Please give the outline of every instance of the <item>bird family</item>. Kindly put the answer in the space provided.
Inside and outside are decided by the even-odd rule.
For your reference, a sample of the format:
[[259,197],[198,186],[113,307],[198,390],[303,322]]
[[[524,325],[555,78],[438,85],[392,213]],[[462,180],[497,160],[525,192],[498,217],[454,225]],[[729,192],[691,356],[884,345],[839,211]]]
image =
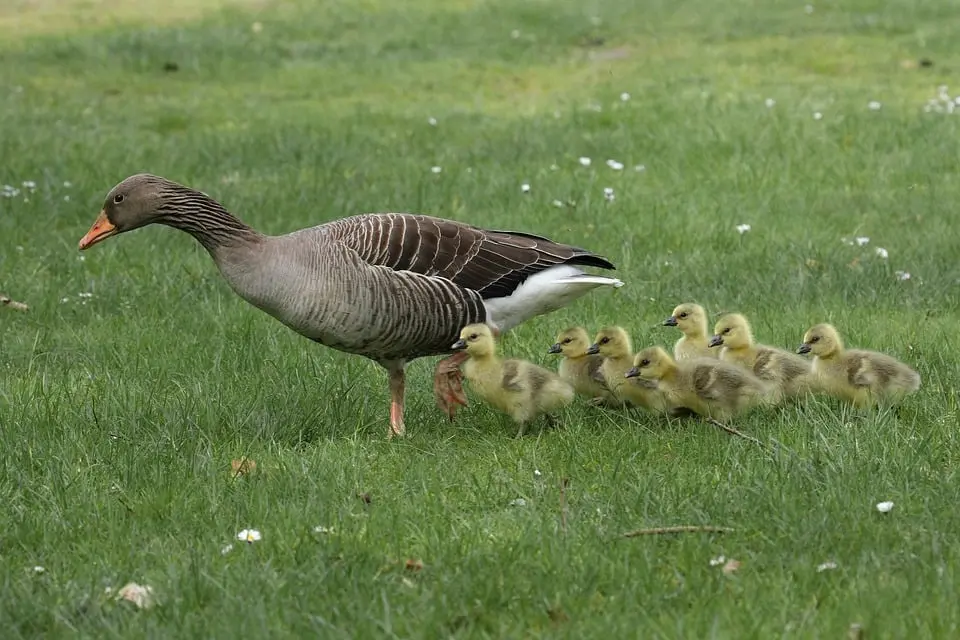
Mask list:
[[683,332],[671,356],[659,346],[633,353],[629,334],[620,327],[604,328],[591,343],[583,328],[564,330],[549,351],[563,355],[557,373],[523,360],[498,358],[495,340],[518,324],[565,307],[598,287],[620,288],[622,280],[583,271],[585,267],[613,270],[616,266],[603,256],[530,233],[487,230],[456,221],[423,215],[396,213],[360,214],[278,236],[262,234],[231,214],[221,203],[204,193],[154,174],[135,174],[118,183],[107,195],[100,213],[78,245],[83,251],[113,236],[155,223],[181,229],[205,247],[225,280],[241,298],[310,340],[340,351],[369,358],[387,370],[390,396],[389,436],[404,435],[405,365],[418,357],[442,356],[433,375],[436,404],[451,419],[467,401],[461,384],[466,377],[474,392],[520,424],[520,431],[536,417],[548,416],[580,394],[596,404],[671,413],[686,411],[712,417],[732,415],[756,404],[773,404],[806,391],[824,391],[861,406],[896,400],[919,388],[919,376],[907,366],[881,353],[845,349],[839,335],[829,324],[809,329],[798,352],[813,355],[810,361],[776,348],[754,344],[749,324],[741,314],[721,317],[712,337],[708,337],[704,309],[692,304],[680,305],[665,323]]
[[499,360],[492,333],[481,323],[465,327],[453,348],[465,350],[471,358],[463,365],[464,375],[477,395],[514,419],[522,428],[538,415],[546,415],[572,402],[576,394],[593,404],[616,408],[635,407],[669,415],[691,413],[715,420],[729,418],[756,406],[773,406],[805,394],[821,392],[860,407],[894,404],[919,388],[920,376],[910,367],[887,355],[873,351],[845,348],[837,329],[829,324],[816,324],[804,334],[802,343],[795,352],[756,343],[748,319],[738,312],[724,315],[717,321],[712,335],[708,335],[706,313],[700,305],[689,303],[678,305],[663,325],[677,328],[683,333],[670,354],[661,346],[651,346],[634,354],[629,333],[618,325],[601,329],[592,341],[582,326],[562,330],[548,352],[562,356],[557,373],[520,359]]

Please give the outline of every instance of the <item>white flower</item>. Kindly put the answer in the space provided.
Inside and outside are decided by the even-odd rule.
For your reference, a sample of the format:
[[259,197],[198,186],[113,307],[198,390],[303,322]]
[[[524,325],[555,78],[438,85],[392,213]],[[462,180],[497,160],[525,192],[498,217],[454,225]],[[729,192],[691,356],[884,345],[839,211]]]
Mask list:
[[260,531],[253,529],[244,529],[237,534],[237,539],[244,542],[251,543],[261,540],[262,537]]
[[511,38],[516,39],[520,37],[521,33],[518,29],[515,29],[511,31]]
[[736,225],[736,229],[741,235],[751,230],[751,224],[747,224],[743,223],[745,224],[740,224]]
[[72,183],[69,181],[64,181],[63,183],[63,187],[65,188],[69,188],[72,187]]
[[869,237],[857,237],[856,236],[855,241],[858,246],[864,246],[869,243],[870,239]]
[[805,12],[808,14],[812,14],[814,11],[814,6],[809,4],[805,5]]
[[435,174],[438,174],[442,172],[442,167],[438,166],[434,166],[431,168],[431,172]]
[[83,298],[92,298],[93,294],[89,292],[80,292],[79,294],[78,292],[78,297]]
[[607,166],[614,170],[618,171],[623,170],[624,166],[623,163],[617,161],[609,158],[606,162]]
[[775,106],[776,102],[773,98],[766,98],[765,103],[766,107],[771,108]]
[[526,506],[526,502],[524,498],[519,498],[512,500],[509,504],[510,506],[517,507],[522,507]]
[[35,574],[42,574],[46,571],[45,567],[38,565],[33,567],[32,568],[32,572]]
[[524,183],[521,185],[521,189],[522,193],[529,193],[531,189],[530,185],[528,183]]
[[64,194],[63,199],[65,202],[69,202],[70,201],[70,197],[69,195],[65,195]]
[[261,22],[253,22],[251,25],[251,29],[254,33],[258,33],[262,32],[263,26]]
[[902,281],[906,281],[911,279],[911,275],[909,272],[898,270],[894,272],[898,280]]
[[641,164],[639,164],[634,167],[634,171],[640,172],[644,172],[646,169],[645,165]]
[[895,504],[891,501],[884,501],[876,504],[876,509],[881,513],[889,513],[893,508]]
[[837,563],[832,561],[827,561],[818,565],[816,570],[819,573],[829,570],[833,570],[838,567]]
[[620,100],[624,102],[625,102],[629,101],[631,97],[629,93],[625,92],[624,92],[620,94]]
[[875,250],[876,255],[883,259],[887,259],[888,257],[888,251],[884,248],[880,247],[876,247]]
[[322,525],[314,526],[313,532],[319,534],[332,534],[335,530]]
[[880,110],[882,106],[880,102],[878,101],[870,101],[868,104],[868,108],[871,110],[876,111]]
[[588,168],[591,164],[591,158],[587,157],[579,157],[579,163],[583,166]]
[[60,301],[61,303],[65,303],[69,302],[69,297],[62,297]]
[[533,473],[535,477],[541,477],[542,475],[541,471],[539,469],[535,469]]
[[437,126],[437,119],[433,117],[429,117],[428,120],[428,124],[431,126]]
[[556,200],[556,199],[552,201],[553,206],[558,208],[562,208],[566,205],[560,200]]
[[152,587],[144,585],[140,585],[134,582],[130,582],[122,587],[117,593],[116,598],[119,600],[126,600],[131,602],[139,608],[144,609],[151,607],[153,604],[153,591]]
[[26,180],[28,181],[23,181],[22,186],[25,188],[30,189],[32,190],[36,188],[36,184],[35,182],[31,180]]
[[234,547],[234,545],[232,544],[228,544],[223,547],[222,546],[221,551],[220,550],[221,555],[226,555],[232,551]]
[[559,170],[559,166],[555,163],[550,165],[550,169],[551,171],[555,171]]
[[813,116],[814,120],[820,120],[823,118],[823,114],[820,112],[814,112]]
[[615,194],[613,188],[606,187],[603,189],[603,193],[606,200],[611,202],[615,200]]
[[726,559],[724,555],[720,555],[709,560],[709,566],[719,566],[725,563]]

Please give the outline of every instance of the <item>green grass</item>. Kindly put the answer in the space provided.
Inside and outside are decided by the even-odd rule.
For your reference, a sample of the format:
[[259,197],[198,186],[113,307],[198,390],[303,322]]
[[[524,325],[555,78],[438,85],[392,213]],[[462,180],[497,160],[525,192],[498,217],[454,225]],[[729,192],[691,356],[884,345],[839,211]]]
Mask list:
[[[960,252],[956,241],[960,116],[923,112],[923,105],[960,69],[959,14],[945,2],[898,0],[817,3],[809,16],[801,2],[420,0],[303,2],[182,3],[30,2],[0,8],[0,185],[36,181],[36,190],[0,200],[0,291],[31,305],[28,315],[0,309],[0,636],[15,637],[638,637],[699,638],[842,637],[851,623],[862,623],[871,637],[956,637],[960,623],[960,439],[957,434]],[[411,365],[405,441],[386,442],[387,380],[375,364],[315,346],[234,297],[198,244],[172,230],[154,227],[111,240],[81,256],[75,249],[112,185],[139,170],[158,173],[207,191],[257,228],[277,234],[362,211],[406,210],[549,235],[608,255],[628,285],[523,325],[504,340],[503,351],[542,362],[558,328],[623,323],[641,345],[673,342],[677,335],[657,325],[680,300],[749,314],[762,341],[792,347],[814,322],[832,321],[853,344],[894,353],[920,370],[925,386],[896,413],[859,413],[824,399],[745,416],[735,426],[777,446],[770,454],[708,427],[575,406],[563,414],[564,428],[517,439],[507,421],[476,402],[448,425],[433,405],[429,359]],[[617,539],[628,529],[674,523],[735,526],[733,534]],[[153,586],[160,605],[146,612],[112,604],[102,593],[132,580]],[[262,542],[219,553],[246,526],[262,530]],[[229,462],[247,455],[258,463],[258,473],[233,481]],[[743,561],[736,575],[725,576],[708,561],[720,554]],[[561,526],[560,479],[568,478],[566,527]],[[932,68],[906,68],[901,61],[932,58]],[[880,499],[897,503],[886,517],[873,508]],[[423,559],[422,572],[404,571],[406,558]],[[858,235],[872,238],[864,248],[840,242]],[[627,165],[621,173],[604,166],[609,157]]]

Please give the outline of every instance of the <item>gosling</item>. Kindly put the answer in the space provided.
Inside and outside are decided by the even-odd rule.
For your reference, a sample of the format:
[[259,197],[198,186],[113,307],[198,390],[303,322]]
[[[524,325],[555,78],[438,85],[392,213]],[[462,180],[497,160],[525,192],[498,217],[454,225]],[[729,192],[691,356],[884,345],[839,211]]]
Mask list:
[[594,404],[613,404],[617,403],[606,385],[601,369],[603,357],[598,354],[589,354],[590,342],[589,336],[582,327],[571,327],[559,333],[555,343],[549,348],[548,353],[562,355],[558,370],[559,376],[574,388],[576,393],[588,399]]
[[685,303],[678,306],[673,310],[672,315],[663,322],[664,326],[677,327],[684,335],[674,344],[674,359],[679,360],[689,358],[702,357],[717,358],[719,354],[716,350],[710,348],[706,313],[702,306],[692,303]]
[[553,425],[551,413],[571,403],[574,397],[574,389],[556,374],[527,361],[516,359],[503,360],[498,357],[492,332],[486,324],[472,324],[462,329],[459,340],[452,345],[452,349],[465,351],[469,357],[462,367],[462,372],[473,390],[484,400],[500,411],[511,417],[519,426],[517,437],[522,436],[528,423],[542,415],[546,415],[548,422]]
[[671,407],[666,401],[664,395],[650,384],[640,380],[636,381],[627,379],[624,374],[633,366],[632,344],[628,333],[622,327],[612,326],[604,328],[597,334],[594,342],[588,349],[587,354],[598,354],[603,357],[601,371],[606,385],[610,392],[618,401],[656,412],[670,411]]
[[661,347],[650,347],[639,352],[635,357],[635,365],[625,375],[629,378],[639,377],[655,383],[671,404],[688,409],[699,415],[718,420],[726,419],[761,404],[770,404],[772,388],[745,369],[732,363],[710,358],[695,358],[676,361]]
[[797,349],[798,354],[811,354],[813,358],[813,370],[818,379],[822,391],[858,407],[867,407],[879,405],[892,406],[900,402],[908,395],[917,391],[921,383],[921,376],[907,365],[888,355],[873,351],[845,349],[837,329],[828,323],[814,325],[804,335],[803,342]]
[[711,348],[722,347],[720,354],[721,359],[741,366],[749,370],[758,378],[775,386],[778,399],[793,397],[812,390],[815,382],[810,362],[791,352],[770,346],[755,343],[751,327],[746,317],[740,314],[727,314],[718,321],[715,327],[715,333],[709,343]]

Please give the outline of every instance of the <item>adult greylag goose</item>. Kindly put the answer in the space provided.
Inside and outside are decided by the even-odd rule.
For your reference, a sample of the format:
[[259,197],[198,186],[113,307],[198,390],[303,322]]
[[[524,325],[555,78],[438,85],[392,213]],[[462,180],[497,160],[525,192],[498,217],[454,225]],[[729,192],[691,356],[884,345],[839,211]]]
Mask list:
[[[210,254],[223,277],[240,297],[304,336],[329,347],[373,359],[388,371],[391,396],[390,436],[404,434],[403,412],[406,363],[418,357],[449,354],[463,326],[483,322],[498,335],[533,317],[555,311],[599,286],[621,287],[621,280],[584,273],[579,266],[615,269],[607,259],[587,251],[526,233],[485,230],[454,221],[421,215],[388,213],[358,215],[278,236],[266,236],[243,223],[208,195],[156,175],[134,174],[110,190],[97,219],[78,245],[82,251],[112,236],[156,222],[182,230],[194,237]],[[459,367],[467,356],[461,352],[438,362],[433,386],[438,405],[452,420],[457,406],[466,404]]]

